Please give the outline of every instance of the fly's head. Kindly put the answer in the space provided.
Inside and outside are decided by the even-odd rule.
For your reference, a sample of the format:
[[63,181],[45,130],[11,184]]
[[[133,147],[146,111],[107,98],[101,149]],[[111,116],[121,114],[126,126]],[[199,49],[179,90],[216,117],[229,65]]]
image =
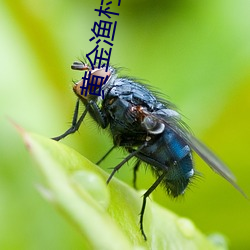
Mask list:
[[87,64],[83,62],[74,62],[71,67],[74,70],[79,70],[84,71],[86,72],[84,76],[80,81],[76,82],[73,88],[73,90],[78,97],[85,103],[86,103],[91,100],[95,100],[100,96],[102,95],[104,99],[104,97],[105,93],[113,81],[116,76],[115,71],[115,69],[111,67],[110,66],[106,72],[105,67],[101,68],[97,68],[96,65],[93,70],[92,67]]

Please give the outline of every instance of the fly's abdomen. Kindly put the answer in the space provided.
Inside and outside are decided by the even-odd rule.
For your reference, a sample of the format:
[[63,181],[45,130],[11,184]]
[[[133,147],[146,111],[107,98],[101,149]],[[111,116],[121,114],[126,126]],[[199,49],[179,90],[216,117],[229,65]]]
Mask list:
[[189,183],[191,178],[194,174],[193,163],[190,147],[173,132],[170,130],[165,133],[166,140],[168,143],[168,151],[171,156],[170,160],[168,164],[168,168],[166,176],[163,183],[167,190],[169,194],[175,197],[181,194],[183,194]]
[[147,163],[151,165],[154,173],[158,176],[165,173],[165,177],[162,183],[165,187],[167,191],[170,195],[175,197],[183,193],[190,182],[190,178],[194,175],[193,162],[190,147],[182,140],[171,130],[165,129],[162,134],[156,136],[148,146],[142,149],[141,153],[138,153],[137,157]]
[[164,185],[169,195],[176,197],[184,193],[185,190],[190,182],[190,178],[194,175],[193,165],[191,153],[187,155],[184,158],[179,161],[175,161],[172,165],[171,163],[170,166],[166,175],[166,177],[163,181],[163,185]]

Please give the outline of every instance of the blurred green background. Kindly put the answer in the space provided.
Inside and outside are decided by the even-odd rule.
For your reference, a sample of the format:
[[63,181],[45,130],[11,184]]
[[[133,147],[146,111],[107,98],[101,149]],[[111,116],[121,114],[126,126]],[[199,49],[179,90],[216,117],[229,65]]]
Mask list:
[[[69,127],[76,99],[72,92],[72,79],[81,79],[81,72],[75,72],[70,69],[71,63],[94,48],[93,42],[89,42],[94,21],[100,20],[94,9],[99,7],[101,1],[50,1],[46,0],[30,1],[2,1],[0,3],[0,187],[0,249],[81,249],[82,237],[52,206],[42,199],[35,188],[40,178],[18,134],[8,120],[8,116],[26,129],[50,137],[59,135]],[[250,91],[250,1],[244,0],[196,1],[192,0],[162,1],[121,1],[121,6],[116,8],[117,2],[113,1],[111,9],[120,13],[120,16],[112,19],[118,21],[111,60],[113,64],[127,68],[125,74],[143,79],[168,96],[179,108],[194,133],[225,161],[237,177],[239,185],[250,195],[249,174],[250,131],[249,127]],[[184,197],[175,201],[166,196],[161,187],[152,195],[156,201],[182,216],[190,218],[206,235],[217,231],[227,236],[230,243],[230,249],[250,249],[250,203],[229,184],[209,169],[201,160],[196,157],[196,167],[203,177],[196,179]],[[112,143],[106,132],[99,130],[91,119],[87,119],[78,132],[62,141],[95,162],[109,149]],[[154,180],[149,170],[142,168],[139,173],[138,187],[146,189]],[[101,166],[106,169],[114,166],[125,156],[122,151],[117,150]],[[130,184],[132,183],[132,162],[119,171],[117,177]]]

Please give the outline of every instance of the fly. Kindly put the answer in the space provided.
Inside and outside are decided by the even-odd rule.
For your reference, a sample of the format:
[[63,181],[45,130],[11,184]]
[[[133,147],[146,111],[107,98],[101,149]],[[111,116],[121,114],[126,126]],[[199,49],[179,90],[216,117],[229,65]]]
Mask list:
[[[74,84],[73,90],[78,98],[76,104],[71,127],[63,134],[52,139],[58,141],[78,130],[88,112],[95,121],[101,128],[110,130],[113,140],[113,146],[98,163],[100,163],[114,148],[119,147],[125,148],[128,154],[122,162],[115,166],[107,181],[108,184],[116,172],[127,162],[134,157],[137,159],[134,169],[134,187],[136,180],[136,172],[142,163],[148,164],[157,178],[148,190],[144,193],[140,216],[140,229],[145,240],[146,236],[143,226],[143,218],[146,206],[147,197],[152,193],[159,184],[163,185],[170,196],[176,197],[184,193],[195,173],[194,164],[192,157],[192,151],[194,151],[216,172],[229,182],[240,192],[246,197],[244,193],[236,183],[236,179],[232,173],[220,159],[202,143],[191,134],[181,119],[180,114],[175,110],[175,106],[168,101],[160,99],[144,85],[126,77],[118,77],[116,68],[110,67],[106,73],[104,68],[97,68],[93,69],[83,62],[74,62],[71,68],[75,70],[83,70],[93,77],[101,77],[105,78],[105,84],[99,86],[99,90],[103,91],[103,99],[95,95],[88,94],[83,96],[82,90],[83,86],[88,89],[86,80],[82,80]],[[84,112],[78,117],[80,100],[84,104],[85,108]]]

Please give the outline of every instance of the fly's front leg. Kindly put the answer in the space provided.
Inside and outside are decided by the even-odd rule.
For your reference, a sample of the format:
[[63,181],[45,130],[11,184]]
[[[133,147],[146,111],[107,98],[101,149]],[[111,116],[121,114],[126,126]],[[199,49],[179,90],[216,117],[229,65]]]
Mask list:
[[100,124],[102,128],[105,128],[107,125],[106,117],[101,111],[97,104],[93,101],[91,99],[91,101],[87,103],[86,108],[78,120],[79,106],[80,100],[78,99],[76,103],[71,127],[64,133],[61,135],[57,137],[51,138],[54,140],[58,141],[62,139],[70,134],[75,133],[79,128],[87,113],[89,112],[94,119]]
[[79,128],[82,122],[88,111],[88,106],[87,104],[86,108],[82,114],[78,121],[77,122],[78,117],[79,107],[79,98],[76,103],[71,127],[64,133],[62,135],[52,138],[54,140],[58,141],[62,139],[70,134],[71,134],[77,131]]

